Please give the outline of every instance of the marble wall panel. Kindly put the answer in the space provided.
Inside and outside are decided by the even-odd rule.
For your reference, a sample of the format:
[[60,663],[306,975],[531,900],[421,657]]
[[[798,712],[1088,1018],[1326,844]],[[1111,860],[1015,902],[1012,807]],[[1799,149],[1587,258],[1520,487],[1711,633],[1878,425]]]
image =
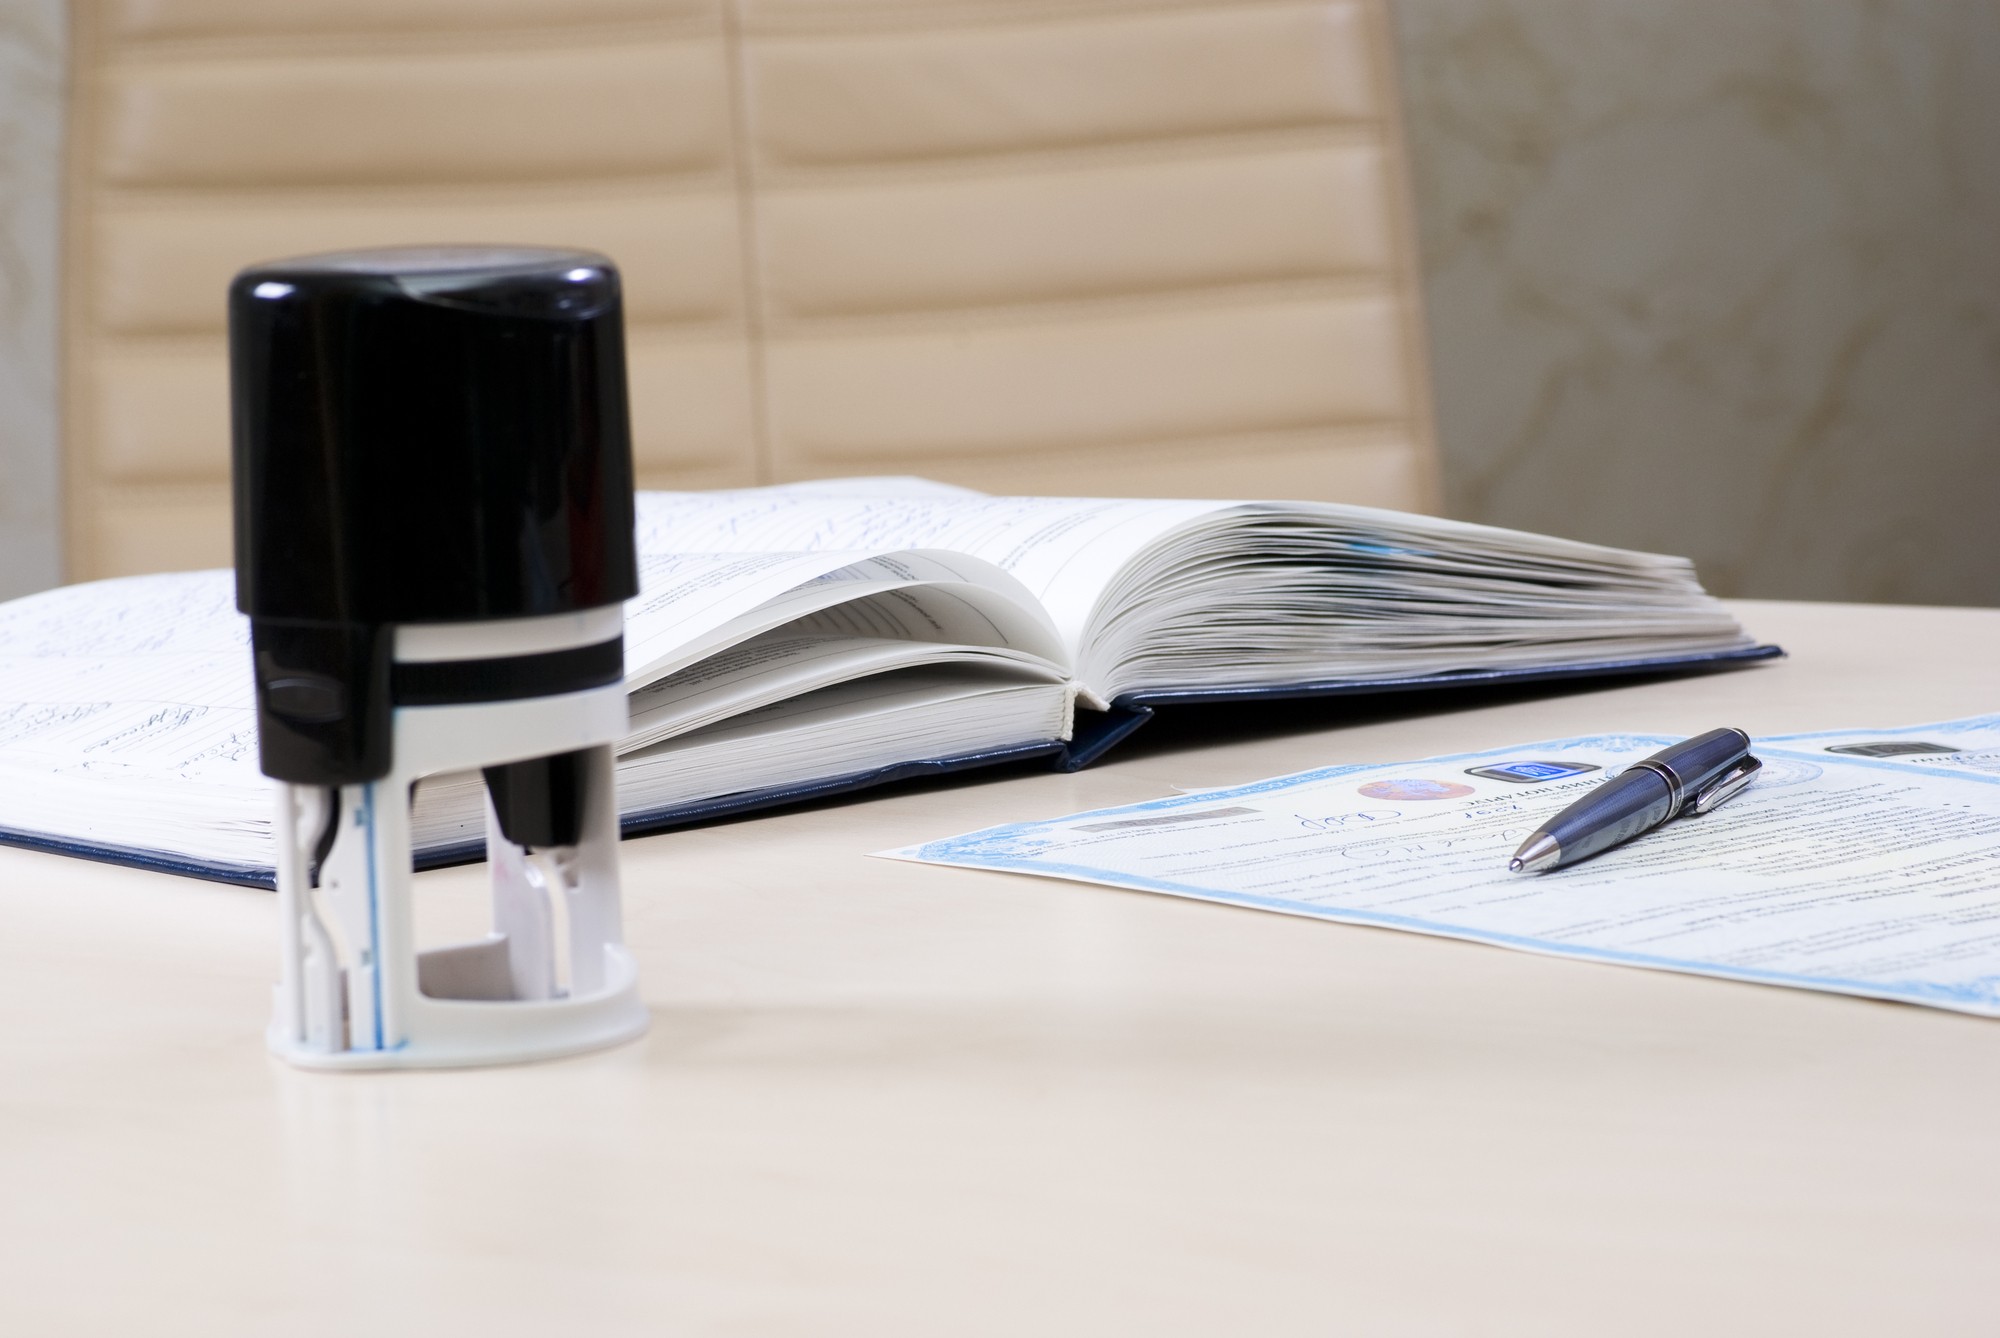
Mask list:
[[66,17],[63,0],[0,0],[0,600],[53,585],[59,578],[57,396],[58,212]]
[[2000,604],[2000,22],[2000,3],[1962,0],[1395,0],[1448,507],[1468,518],[1695,556],[1711,589],[1756,596]]

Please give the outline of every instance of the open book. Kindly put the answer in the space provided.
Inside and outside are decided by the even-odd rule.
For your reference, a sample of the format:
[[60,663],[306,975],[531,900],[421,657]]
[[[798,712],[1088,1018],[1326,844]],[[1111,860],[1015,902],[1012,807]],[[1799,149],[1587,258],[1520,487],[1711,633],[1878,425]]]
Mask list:
[[[1086,765],[1165,703],[1703,666],[1769,656],[1700,587],[1688,561],[1401,513],[1329,504],[991,497],[913,480],[878,479],[712,493],[640,493],[641,594],[627,606],[626,661],[631,727],[619,750],[619,804],[627,834],[923,773],[1043,755],[1066,767]],[[273,860],[269,785],[258,771],[246,622],[235,612],[230,571],[128,577],[59,589],[0,605],[0,840],[268,887]],[[426,778],[412,800],[420,865],[480,856],[484,785],[469,773]]]

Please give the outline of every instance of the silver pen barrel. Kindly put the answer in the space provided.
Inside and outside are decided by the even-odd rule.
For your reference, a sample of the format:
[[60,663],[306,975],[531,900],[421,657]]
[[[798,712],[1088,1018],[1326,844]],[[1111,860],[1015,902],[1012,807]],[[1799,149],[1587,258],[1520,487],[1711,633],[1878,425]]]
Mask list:
[[1665,778],[1651,770],[1634,766],[1566,808],[1531,835],[1508,865],[1513,872],[1539,872],[1582,860],[1624,842],[1667,820],[1675,809],[1675,794]]
[[1749,736],[1736,728],[1719,728],[1672,746],[1637,762],[1569,806],[1531,834],[1509,862],[1510,872],[1535,873],[1571,864],[1611,848],[1669,820],[1694,805],[1708,787],[1717,786],[1712,800],[1719,803],[1748,784],[1756,769],[1755,759],[1748,758]]

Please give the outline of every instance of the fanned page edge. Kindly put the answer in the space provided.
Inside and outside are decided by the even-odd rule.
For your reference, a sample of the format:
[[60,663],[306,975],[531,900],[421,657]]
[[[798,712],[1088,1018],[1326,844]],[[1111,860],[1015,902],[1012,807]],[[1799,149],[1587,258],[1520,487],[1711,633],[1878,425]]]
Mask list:
[[[1076,674],[1086,703],[1108,711],[1114,702],[1248,699],[1271,692],[1318,696],[1296,684],[1392,680],[1415,684],[1433,676],[1421,667],[1386,666],[1383,673],[1350,662],[1339,676],[1317,681],[1275,672],[1267,683],[1230,682],[1243,654],[1261,654],[1273,667],[1298,656],[1274,646],[1253,650],[1239,645],[1227,675],[1186,662],[1180,671],[1201,688],[1160,688],[1157,659],[1178,638],[1186,655],[1189,572],[1214,561],[1217,551],[1254,556],[1273,533],[1313,536],[1330,567],[1302,561],[1297,551],[1271,562],[1264,579],[1316,572],[1336,601],[1352,602],[1353,584],[1401,583],[1390,599],[1416,588],[1469,614],[1490,614],[1497,600],[1507,601],[1521,627],[1489,631],[1493,645],[1454,648],[1452,658],[1495,658],[1507,639],[1544,637],[1543,627],[1568,627],[1570,635],[1549,638],[1548,649],[1560,658],[1565,642],[1589,656],[1577,633],[1591,622],[1618,624],[1620,640],[1653,642],[1626,659],[1753,649],[1756,642],[1703,586],[1691,559],[1446,518],[1331,502],[1202,501],[1192,513],[1133,549],[1103,581],[1075,639]],[[1208,580],[1200,618],[1221,607],[1240,613],[1262,596],[1254,585]],[[1179,611],[1146,610],[1156,588],[1181,588]],[[1439,668],[1437,675],[1482,672],[1476,669]],[[1316,649],[1323,657],[1338,658],[1331,642]],[[1197,641],[1195,660],[1216,654]]]

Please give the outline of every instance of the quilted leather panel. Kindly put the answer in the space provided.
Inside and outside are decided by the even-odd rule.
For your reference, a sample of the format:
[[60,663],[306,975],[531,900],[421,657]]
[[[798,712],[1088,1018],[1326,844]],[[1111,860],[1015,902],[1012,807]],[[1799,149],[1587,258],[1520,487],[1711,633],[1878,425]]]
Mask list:
[[588,245],[617,257],[627,279],[635,445],[642,484],[699,488],[892,468],[999,490],[1320,496],[1420,507],[1433,497],[1423,377],[1379,0],[285,0],[76,0],[66,287],[68,524],[71,578],[228,561],[227,416],[221,293],[233,271],[258,259],[349,246],[446,240]]
[[713,335],[661,325],[631,327],[627,333],[634,458],[640,486],[657,488],[743,486],[755,482],[748,447],[753,431],[751,354],[740,335],[728,332]]
[[[1083,0],[1061,6],[1004,0],[923,5],[759,0],[745,6],[748,130],[768,460],[779,479],[895,468],[985,486],[1009,453],[1036,461],[1036,490],[1199,491],[1243,471],[1201,463],[1187,443],[1228,440],[1236,454],[1296,464],[1298,441],[1403,440],[1414,458],[1426,451],[1418,362],[1401,245],[1383,87],[1369,42],[1377,12],[1351,2],[1160,4]],[[1327,447],[1354,467],[1297,471],[1277,492],[1422,507],[1430,489],[1422,468],[1381,469]],[[1147,451],[1177,464],[1104,483]]]
[[994,22],[930,21],[928,7],[912,7],[906,28],[824,11],[801,23],[767,7],[773,21],[757,27],[748,54],[758,149],[772,163],[795,165],[868,162],[967,154],[1007,154],[1163,137],[1271,131],[1371,117],[1376,105],[1359,8],[1353,4],[1168,6],[1138,11],[1082,1],[1023,23],[1004,6],[991,6]]
[[599,22],[637,22],[663,18],[708,19],[715,13],[712,0],[562,0],[559,9],[547,0],[281,0],[114,0],[104,6],[103,28],[116,39],[179,38],[232,38],[306,33],[399,34],[478,29],[547,28],[553,21],[574,27]]
[[1144,480],[1148,495],[1210,498],[1418,496],[1427,482],[1401,435],[1370,430],[1305,429],[1103,446],[1085,452],[1011,450],[995,454],[968,453],[951,460],[950,473],[963,485],[997,493],[1034,492],[1046,485],[1036,482],[1056,474],[1079,495],[1122,495],[1134,491],[1134,480]]
[[758,202],[763,271],[775,317],[808,317],[1062,301],[1210,287],[1382,273],[1389,260],[1383,176],[1376,145],[1298,146],[1006,173],[938,173],[780,188],[768,180]]
[[616,256],[624,279],[628,319],[639,323],[740,321],[744,304],[736,195],[719,187],[691,190],[648,184],[638,190],[479,191],[423,197],[376,192],[248,193],[227,201],[184,193],[101,208],[93,237],[93,321],[107,334],[220,331],[224,323],[223,296],[230,277],[249,260],[357,246],[453,241],[502,241],[581,246]]
[[[471,52],[383,51],[221,56],[112,66],[106,71],[96,153],[106,183],[124,186],[317,186],[347,184],[527,181],[715,169],[721,165],[726,102],[721,47],[713,40],[543,50],[498,48]],[[245,124],[282,125],[284,133],[241,134]]]
[[868,465],[949,463],[962,453],[1068,449],[1081,456],[1101,444],[1157,442],[1273,429],[1391,420],[1403,411],[1394,301],[1381,295],[1231,302],[1185,309],[1153,309],[961,327],[948,339],[930,329],[776,339],[766,350],[772,433],[788,452],[782,459],[802,473],[818,464],[853,473]]
[[[215,341],[170,338],[109,341],[91,369],[88,411],[97,426],[99,478],[110,485],[191,482],[227,488],[229,434],[226,357]],[[750,436],[750,361],[740,336],[703,337],[636,325],[628,338],[635,462],[644,486],[726,486],[746,483],[742,443]]]
[[[144,490],[108,490],[97,501],[95,576],[208,567],[227,561],[232,522],[228,494],[211,489],[167,488]],[[224,558],[217,559],[218,537]]]
[[753,373],[723,18],[718,0],[286,0],[122,0],[75,5],[67,313],[68,540],[71,578],[229,561],[228,425],[223,296],[230,275],[255,260],[326,249],[428,241],[542,242],[593,247],[617,257],[626,276],[636,463],[646,486],[727,486],[755,481]]
[[224,487],[228,479],[229,418],[226,358],[216,339],[107,340],[88,371],[86,411],[96,427],[97,461],[101,480],[111,483],[202,482]]

